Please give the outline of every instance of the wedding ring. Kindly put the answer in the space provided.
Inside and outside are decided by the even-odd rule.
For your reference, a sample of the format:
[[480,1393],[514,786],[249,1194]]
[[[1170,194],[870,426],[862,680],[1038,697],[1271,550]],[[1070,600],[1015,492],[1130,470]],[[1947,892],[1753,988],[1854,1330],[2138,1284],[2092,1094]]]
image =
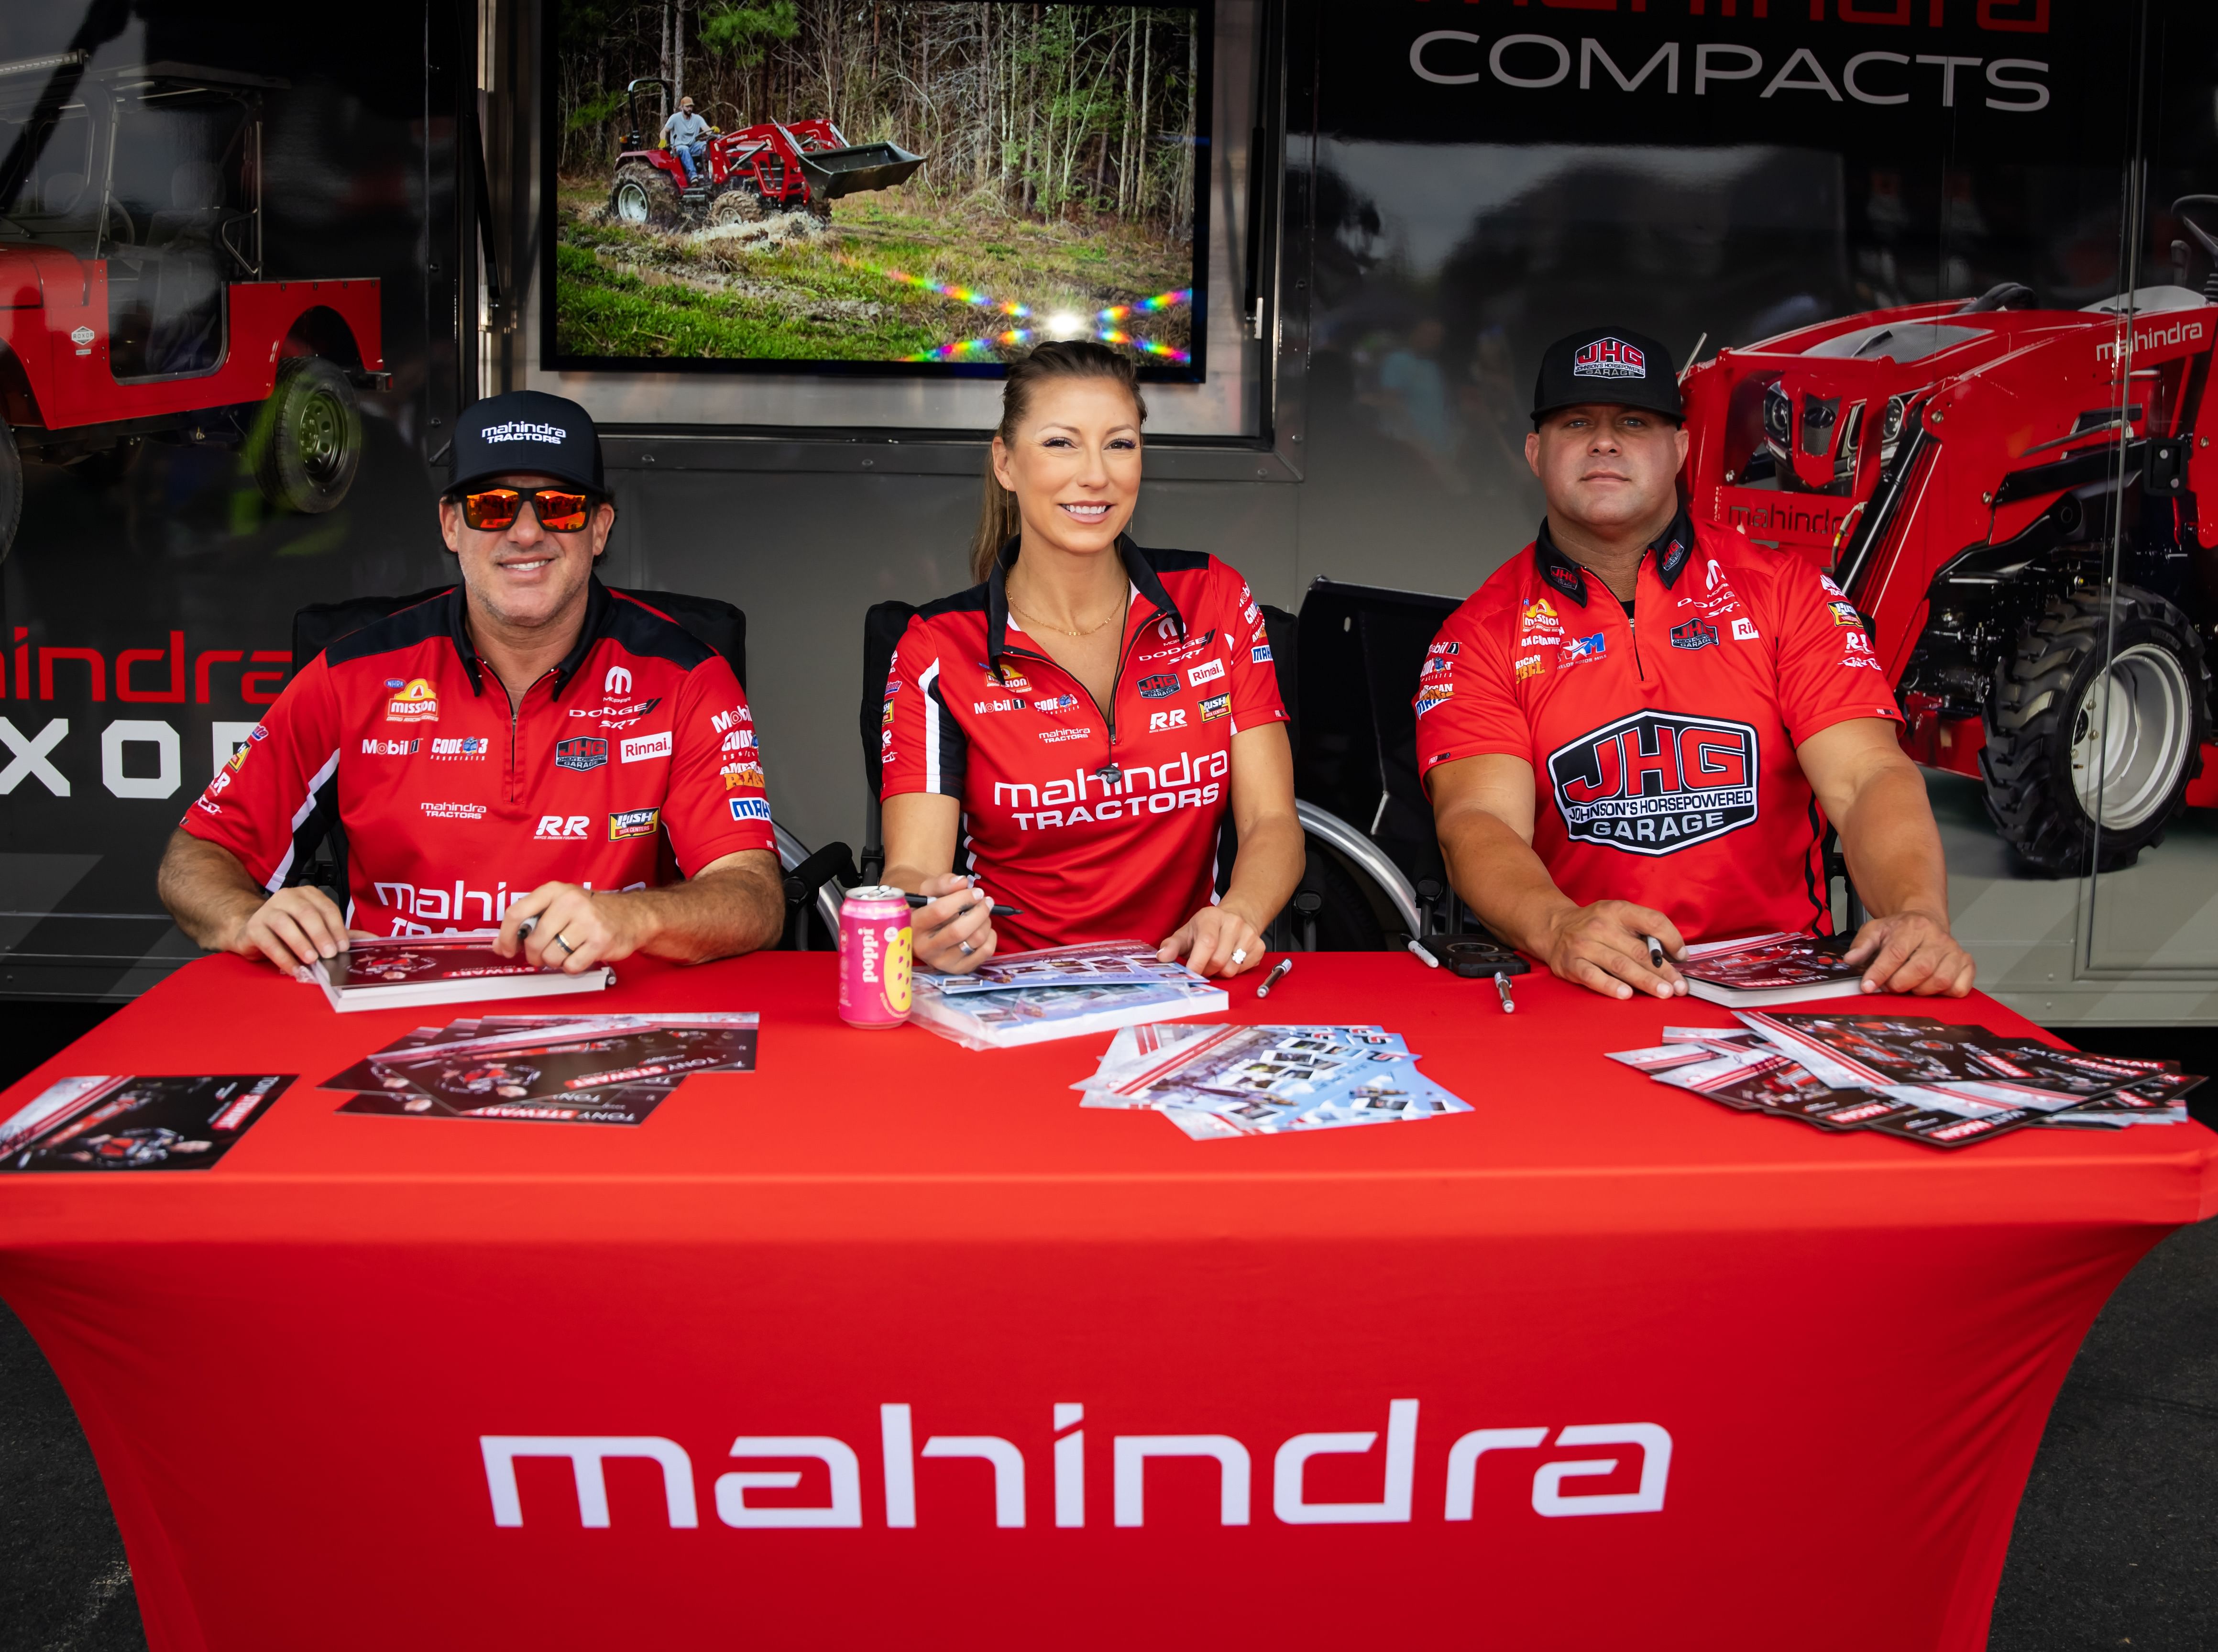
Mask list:
[[559,934],[554,938],[554,943],[562,947],[567,953],[575,953],[575,947],[562,935]]
[[965,957],[971,955],[975,950],[971,943],[965,940],[960,940],[958,943],[959,951]]
[[1246,961],[1247,956],[1246,951],[1242,948],[1233,951],[1230,960],[1232,965],[1236,967],[1242,965]]

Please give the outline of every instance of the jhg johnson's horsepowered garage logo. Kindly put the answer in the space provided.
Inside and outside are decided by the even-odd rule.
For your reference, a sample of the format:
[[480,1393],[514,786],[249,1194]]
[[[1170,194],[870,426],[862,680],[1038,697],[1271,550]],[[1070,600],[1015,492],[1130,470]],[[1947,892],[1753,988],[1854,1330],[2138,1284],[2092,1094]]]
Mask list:
[[1756,731],[1745,723],[1645,711],[1618,720],[1560,747],[1549,759],[1549,774],[1570,838],[1640,854],[1658,855],[1718,838],[1756,821],[1758,812],[1756,785],[1759,755]]

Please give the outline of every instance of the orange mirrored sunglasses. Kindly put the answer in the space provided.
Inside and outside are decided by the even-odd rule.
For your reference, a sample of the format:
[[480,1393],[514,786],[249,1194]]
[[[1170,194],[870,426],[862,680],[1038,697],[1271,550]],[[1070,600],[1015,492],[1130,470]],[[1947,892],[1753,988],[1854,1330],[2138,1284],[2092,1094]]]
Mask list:
[[463,517],[469,528],[482,531],[503,531],[513,525],[526,500],[531,502],[541,525],[546,530],[561,532],[577,531],[587,526],[595,501],[593,495],[573,489],[547,488],[523,490],[499,488],[465,493],[461,497]]

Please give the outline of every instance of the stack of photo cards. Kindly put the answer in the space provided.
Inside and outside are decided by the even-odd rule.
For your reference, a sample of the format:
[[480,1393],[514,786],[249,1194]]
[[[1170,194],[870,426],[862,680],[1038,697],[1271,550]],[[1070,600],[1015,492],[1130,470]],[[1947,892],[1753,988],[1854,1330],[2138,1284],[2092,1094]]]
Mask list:
[[355,1092],[338,1110],[343,1113],[637,1126],[691,1073],[753,1071],[759,1030],[759,1015],[749,1013],[485,1017],[418,1028],[325,1081],[322,1089]]
[[1694,996],[1737,1009],[1858,995],[1866,966],[1846,965],[1843,955],[1852,943],[1850,937],[1775,933],[1736,940],[1690,945],[1676,965]]
[[1171,1015],[1199,1015],[1228,1009],[1228,995],[1182,962],[1158,960],[1155,947],[1136,940],[1081,944],[994,957],[970,974],[953,975],[920,970],[914,978],[912,1019],[926,1028],[973,1049],[1012,1047],[1113,1030]]
[[1729,1108],[1794,1118],[1829,1131],[1869,1130],[1948,1148],[1965,1146],[2024,1127],[2114,1128],[2184,1121],[2184,1097],[2203,1080],[2180,1072],[2174,1063],[2085,1053],[1919,1015],[1736,1012],[1744,1026],[1734,1028],[1666,1028],[1664,1044],[1610,1056],[1668,1084],[1694,1091]]
[[216,1163],[291,1083],[295,1075],[232,1075],[229,1076],[76,1076],[58,1079],[30,1102],[0,1123],[0,1171],[204,1171]]
[[1072,1086],[1084,1094],[1081,1107],[1160,1111],[1195,1140],[1270,1134],[1420,1120],[1471,1110],[1471,1106],[1421,1074],[1403,1038],[1376,1026],[1210,1026],[1150,1024],[1120,1029],[1092,1077]]
[[494,947],[497,931],[487,929],[433,938],[356,939],[347,951],[295,970],[295,978],[321,988],[333,1009],[342,1013],[382,1009],[598,991],[616,983],[616,971],[604,966],[568,974],[558,964],[534,965],[521,954],[504,958]]

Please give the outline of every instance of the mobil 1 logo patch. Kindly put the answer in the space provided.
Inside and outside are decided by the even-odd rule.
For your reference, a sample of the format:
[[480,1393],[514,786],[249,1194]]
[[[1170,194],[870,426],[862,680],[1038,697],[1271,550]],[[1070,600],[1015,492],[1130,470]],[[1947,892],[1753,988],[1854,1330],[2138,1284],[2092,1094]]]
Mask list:
[[1660,855],[1725,835],[1757,819],[1758,741],[1756,729],[1744,723],[1670,712],[1644,711],[1619,719],[1562,746],[1548,760],[1549,777],[1571,839],[1646,855]]

